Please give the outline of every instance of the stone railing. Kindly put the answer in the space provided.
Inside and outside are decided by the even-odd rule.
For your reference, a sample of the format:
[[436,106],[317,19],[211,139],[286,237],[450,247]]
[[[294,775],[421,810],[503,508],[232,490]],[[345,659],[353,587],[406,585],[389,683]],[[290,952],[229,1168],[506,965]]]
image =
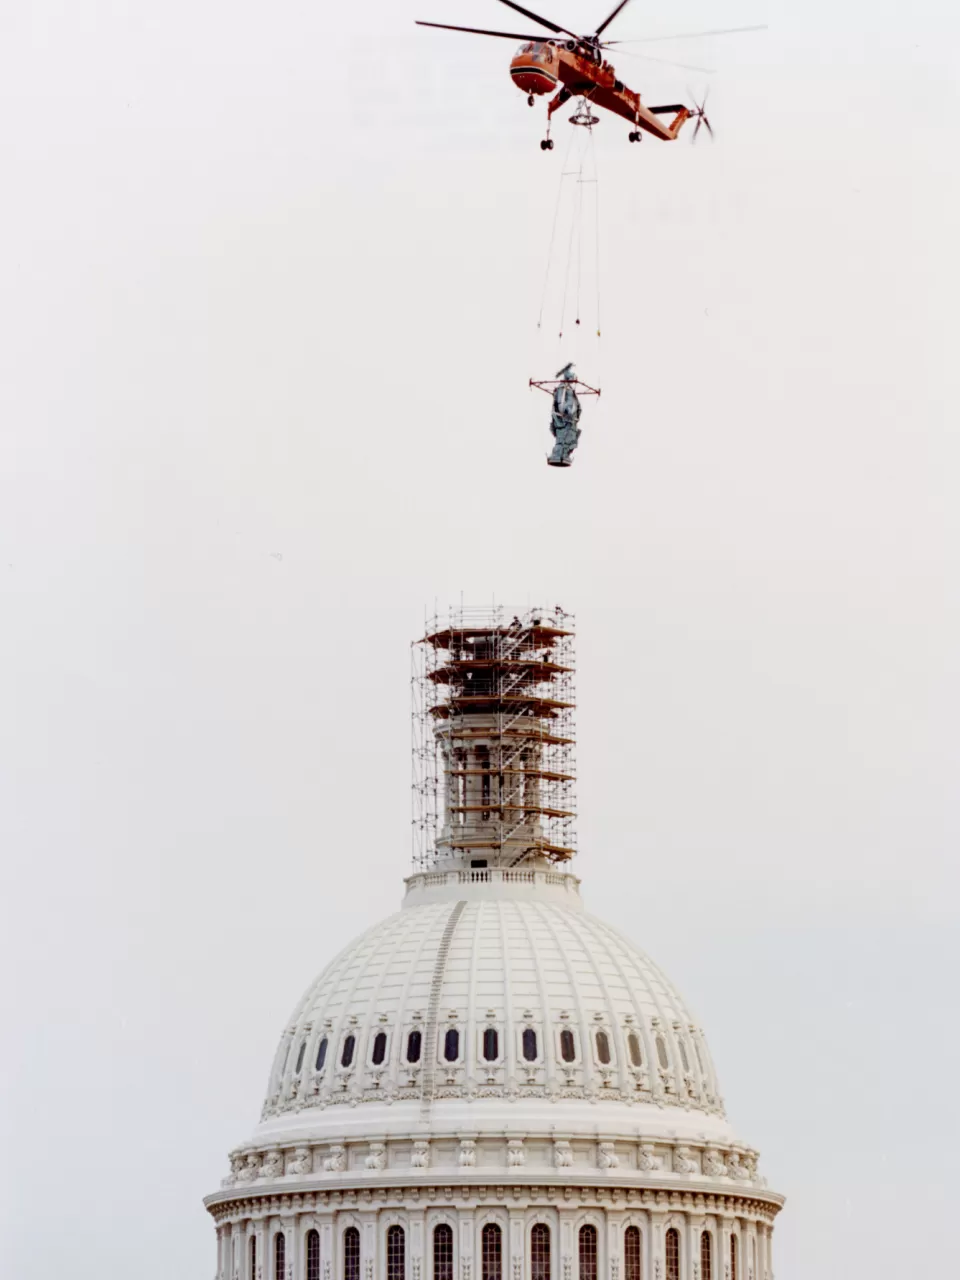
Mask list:
[[405,879],[407,891],[468,884],[520,884],[534,886],[540,884],[563,888],[568,892],[580,896],[580,878],[568,873],[540,870],[529,870],[502,868],[473,868],[432,871],[417,873]]

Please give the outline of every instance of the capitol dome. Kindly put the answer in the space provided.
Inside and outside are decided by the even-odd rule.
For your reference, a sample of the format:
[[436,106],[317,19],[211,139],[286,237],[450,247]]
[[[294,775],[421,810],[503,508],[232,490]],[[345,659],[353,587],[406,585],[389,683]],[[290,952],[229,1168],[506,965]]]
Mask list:
[[218,1226],[218,1280],[474,1280],[541,1280],[770,1280],[772,1222],[783,1202],[759,1174],[757,1152],[739,1140],[727,1122],[704,1032],[665,976],[639,949],[583,908],[580,880],[566,868],[575,851],[572,822],[572,630],[568,618],[534,611],[522,618],[457,619],[428,633],[415,740],[421,847],[399,911],[361,935],[325,967],[303,996],[280,1037],[258,1126],[233,1152],[221,1189],[205,1201]]

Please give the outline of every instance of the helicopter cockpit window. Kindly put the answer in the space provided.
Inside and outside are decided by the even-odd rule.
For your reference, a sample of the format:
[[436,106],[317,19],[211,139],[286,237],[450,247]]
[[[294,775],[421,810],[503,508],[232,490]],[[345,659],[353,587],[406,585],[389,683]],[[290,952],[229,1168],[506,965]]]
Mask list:
[[517,56],[522,55],[529,55],[534,53],[536,46],[532,43],[526,43],[519,48],[517,52]]

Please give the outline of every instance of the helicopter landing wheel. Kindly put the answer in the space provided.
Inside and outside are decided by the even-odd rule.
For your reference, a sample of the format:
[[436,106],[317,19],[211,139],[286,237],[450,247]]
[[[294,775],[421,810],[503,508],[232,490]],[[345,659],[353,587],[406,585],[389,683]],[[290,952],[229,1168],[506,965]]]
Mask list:
[[628,136],[629,143],[638,143],[642,141],[642,133],[638,130],[636,131],[631,131]]
[[554,143],[552,139],[548,138],[541,140],[540,147],[542,151],[554,150]]
[[527,99],[528,107],[534,107],[535,103],[535,98],[533,94],[529,94]]

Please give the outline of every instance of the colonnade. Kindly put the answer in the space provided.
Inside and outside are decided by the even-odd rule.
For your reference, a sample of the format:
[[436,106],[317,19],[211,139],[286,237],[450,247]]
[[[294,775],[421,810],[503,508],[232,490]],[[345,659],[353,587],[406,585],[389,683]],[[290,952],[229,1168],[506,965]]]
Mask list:
[[[408,1205],[393,1207],[320,1208],[306,1213],[265,1201],[254,1205],[233,1202],[220,1217],[217,1230],[218,1254],[217,1280],[772,1280],[772,1224],[757,1205],[744,1217],[729,1211],[711,1212],[604,1205]],[[437,1227],[449,1228],[438,1240]]]

